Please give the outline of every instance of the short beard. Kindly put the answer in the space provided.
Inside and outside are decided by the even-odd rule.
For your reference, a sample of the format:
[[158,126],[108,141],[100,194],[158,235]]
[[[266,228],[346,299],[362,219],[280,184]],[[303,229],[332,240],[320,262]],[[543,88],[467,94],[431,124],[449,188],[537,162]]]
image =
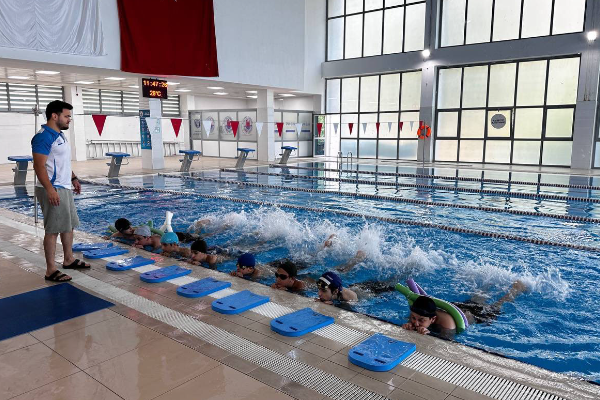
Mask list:
[[66,130],[70,127],[68,126],[70,125],[66,124],[61,125],[57,124],[58,128],[62,131],[62,130]]

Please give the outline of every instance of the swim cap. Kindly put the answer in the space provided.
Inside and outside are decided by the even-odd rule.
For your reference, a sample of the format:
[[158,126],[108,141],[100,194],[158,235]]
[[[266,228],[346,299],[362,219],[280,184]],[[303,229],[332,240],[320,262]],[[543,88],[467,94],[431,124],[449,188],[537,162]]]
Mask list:
[[434,301],[430,297],[424,296],[420,296],[415,300],[410,308],[411,311],[421,316],[429,318],[436,316],[437,307]]
[[134,232],[135,234],[136,235],[148,237],[151,236],[151,232],[149,226],[145,225],[143,225],[141,226],[136,228]]
[[238,259],[238,264],[243,267],[255,267],[256,263],[254,255],[251,253],[243,253]]
[[329,271],[325,273],[319,278],[319,281],[321,281],[325,283],[333,290],[338,289],[339,291],[342,287],[342,280],[336,273]]
[[201,239],[198,239],[192,243],[191,248],[192,251],[198,251],[201,253],[207,253],[207,245],[205,241]]
[[129,229],[131,226],[131,225],[130,221],[124,218],[120,218],[115,221],[115,228],[116,228],[118,232],[122,232],[125,230]]
[[161,243],[164,244],[178,244],[179,242],[179,240],[175,232],[165,232],[161,238]]

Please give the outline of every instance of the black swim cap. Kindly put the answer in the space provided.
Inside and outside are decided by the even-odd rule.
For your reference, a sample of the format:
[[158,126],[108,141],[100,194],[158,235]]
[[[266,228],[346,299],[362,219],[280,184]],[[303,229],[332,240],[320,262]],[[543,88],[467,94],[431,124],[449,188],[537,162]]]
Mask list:
[[430,297],[424,296],[420,296],[415,300],[413,304],[410,308],[411,311],[421,316],[429,318],[436,316],[437,307],[434,301]]
[[207,245],[205,241],[201,239],[194,241],[191,246],[191,250],[196,251],[198,251],[202,253],[207,253]]
[[131,225],[130,221],[124,218],[120,218],[115,221],[115,227],[117,230],[117,231],[122,233],[125,230],[129,229],[131,226]]

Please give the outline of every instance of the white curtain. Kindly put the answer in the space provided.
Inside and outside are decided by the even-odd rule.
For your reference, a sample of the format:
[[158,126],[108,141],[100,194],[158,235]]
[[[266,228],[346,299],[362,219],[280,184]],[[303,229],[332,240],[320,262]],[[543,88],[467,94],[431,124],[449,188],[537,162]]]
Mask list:
[[104,40],[99,9],[99,0],[0,0],[0,46],[7,47],[79,55],[95,56],[104,55]]

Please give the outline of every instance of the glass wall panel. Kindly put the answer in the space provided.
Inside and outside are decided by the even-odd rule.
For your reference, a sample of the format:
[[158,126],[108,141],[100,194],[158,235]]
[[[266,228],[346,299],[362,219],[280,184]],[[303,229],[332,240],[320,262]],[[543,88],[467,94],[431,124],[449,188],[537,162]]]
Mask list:
[[550,25],[552,9],[552,1],[544,0],[524,0],[523,7],[523,16],[521,37],[524,38],[544,36],[548,36],[550,33]]
[[[342,114],[341,119],[341,138],[357,138],[358,126],[358,114]],[[354,125],[350,126],[350,123]]]
[[377,132],[375,123],[377,122],[377,114],[361,114],[360,117],[358,133],[360,138],[368,138],[377,139]]
[[547,61],[542,59],[542,61],[526,62],[519,63],[517,94],[517,105],[521,106],[540,105],[544,103]]
[[542,165],[548,165],[571,166],[572,142],[568,141],[544,141],[542,155]]
[[510,63],[508,64],[503,64],[491,65],[490,70],[489,97],[489,107],[506,106],[512,106],[514,103],[514,96],[516,72],[516,63]]
[[419,51],[424,49],[424,35],[425,31],[424,26],[426,6],[425,3],[420,3],[405,7],[406,18],[405,21],[405,33],[404,52]]
[[499,1],[496,1],[494,6],[493,41],[498,41],[516,39],[519,37],[521,0],[503,0]]
[[377,147],[377,140],[360,140],[359,143],[359,151],[358,156],[361,158],[376,158],[377,154],[376,155]]
[[515,130],[514,137],[519,139],[523,138],[530,139],[540,139],[542,136],[543,108],[520,108],[516,110],[515,119]]
[[529,164],[538,165],[539,163],[541,141],[515,141],[513,145],[513,164]]
[[438,90],[438,107],[442,109],[451,108],[460,108],[461,80],[462,68],[441,69],[439,73]]
[[378,140],[378,159],[397,159],[397,152],[398,140]]
[[468,5],[467,16],[467,23],[466,44],[483,43],[491,41],[492,11],[493,0],[478,0],[476,1],[470,1]]
[[439,112],[438,115],[438,137],[457,137],[458,119],[458,112]]
[[437,161],[457,161],[458,141],[454,140],[437,140],[435,143],[435,153]]
[[486,143],[485,158],[485,162],[494,163],[510,163],[511,141],[488,140]]
[[363,11],[363,0],[346,0],[346,14],[351,14],[361,12]]
[[365,11],[366,11],[383,8],[383,5],[384,1],[382,0],[365,0]]
[[446,0],[443,2],[442,15],[442,20],[441,43],[441,47],[460,45],[464,44],[464,30],[465,16],[466,0]]
[[327,44],[328,50],[328,60],[336,60],[343,59],[343,55],[344,45],[343,41],[344,39],[344,18],[336,18],[328,21],[328,40]]
[[488,66],[479,66],[477,67],[472,67],[464,68],[463,86],[463,94],[462,105],[464,108],[485,107],[486,105],[487,84],[488,74]]
[[357,148],[357,141],[355,140],[346,140],[342,139],[340,149],[343,155],[345,156],[350,152],[354,155],[358,155]]
[[583,31],[584,25],[585,10],[586,0],[555,0],[554,7],[554,14],[552,34],[558,34],[578,32]]
[[383,11],[376,11],[374,12],[366,13],[364,22],[365,26],[364,33],[364,52],[363,57],[378,55],[380,55],[382,51],[382,35],[383,15]]
[[399,143],[398,155],[398,159],[409,160],[416,160],[417,158],[418,145],[418,141],[414,140],[400,140]]
[[379,106],[381,111],[395,111],[399,109],[400,78],[400,74],[389,74],[387,75],[381,75],[380,101]]
[[573,134],[573,127],[574,109],[568,108],[563,108],[559,109],[547,109],[546,126],[546,138],[556,137],[557,138],[571,138]]
[[378,106],[379,76],[370,76],[361,78],[360,97],[360,112],[367,112],[378,111]]
[[385,7],[391,7],[395,6],[402,5],[404,4],[404,0],[385,0]]
[[383,54],[402,53],[402,48],[404,33],[403,24],[404,26],[404,7],[400,7],[398,8],[390,9],[385,11],[384,26],[384,33]]
[[346,78],[342,80],[342,91],[341,112],[357,112],[358,110],[359,79],[360,78]]
[[570,104],[575,104],[577,99],[577,94],[579,71],[579,65],[580,59],[576,57],[574,58],[567,58],[551,60],[549,70],[547,104],[551,105]]
[[327,81],[327,92],[326,113],[340,113],[340,79],[332,79]]
[[362,28],[363,18],[362,13],[361,15],[357,15],[346,17],[345,42],[345,59],[356,58],[361,57],[362,53]]
[[400,121],[403,122],[402,128],[400,132],[400,138],[413,139],[418,138],[417,133],[419,126],[419,113],[417,112],[409,113],[404,111],[401,115]]
[[599,168],[600,168],[600,142],[598,142],[596,143],[595,156],[595,160],[594,167]]
[[486,110],[463,110],[461,116],[461,132],[460,134],[461,138],[483,138],[485,133],[485,126]]
[[331,17],[339,16],[344,14],[344,0],[328,0],[328,16]]
[[464,162],[483,162],[483,156],[484,140],[470,140],[468,141],[461,142],[459,157],[459,161]]
[[[380,127],[379,132],[379,138],[387,138],[391,139],[394,138],[398,139],[398,113],[380,113],[379,116]],[[402,115],[405,116],[404,112]]]
[[420,109],[421,91],[421,71],[417,72],[409,72],[402,74],[402,83],[401,110],[416,110]]

